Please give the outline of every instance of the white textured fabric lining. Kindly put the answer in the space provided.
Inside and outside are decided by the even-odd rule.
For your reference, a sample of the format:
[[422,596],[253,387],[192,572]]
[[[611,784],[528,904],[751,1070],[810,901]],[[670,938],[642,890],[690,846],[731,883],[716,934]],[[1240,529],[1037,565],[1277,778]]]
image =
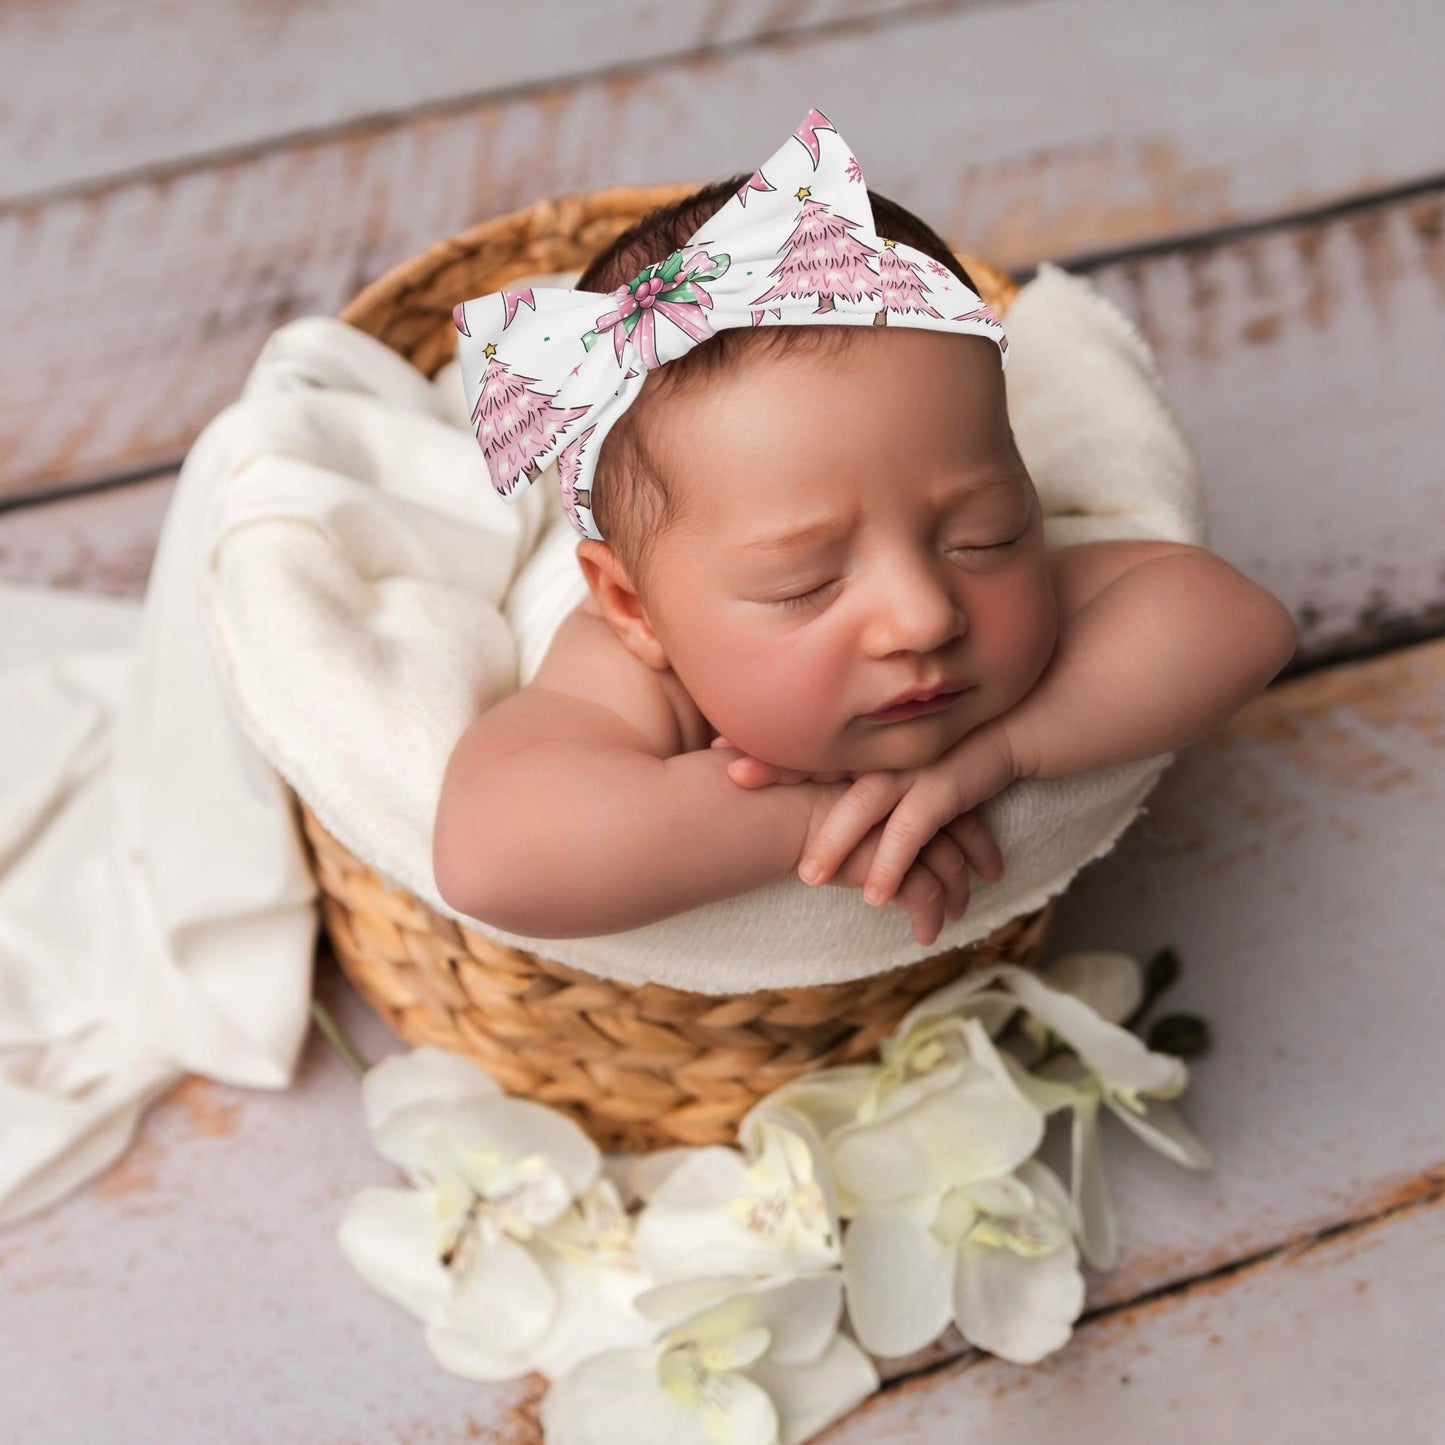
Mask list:
[[[437,788],[451,745],[475,707],[532,677],[559,623],[586,591],[552,471],[511,507],[489,495],[469,430],[458,432],[454,477],[412,470],[390,481],[416,508],[398,518],[396,497],[387,497],[386,517],[344,529],[328,516],[318,529],[275,520],[220,538],[211,605],[232,683],[254,739],[328,827],[360,857],[449,915],[431,879],[430,833]],[[606,977],[720,993],[841,981],[907,962],[979,937],[1062,890],[1077,870],[1112,847],[1169,761],[1170,754],[1070,778],[1019,782],[984,807],[1009,866],[1003,883],[976,886],[968,912],[928,947],[915,944],[901,909],[870,909],[855,890],[808,888],[793,877],[628,932],[583,939],[532,939],[474,923],[482,933]],[[1164,401],[1151,355],[1134,326],[1089,283],[1046,264],[1005,313],[1012,357],[1005,381],[1012,426],[1041,496],[1050,547],[1103,538],[1152,538],[1204,544],[1203,500],[1194,460]],[[316,476],[315,466],[339,464],[320,447],[303,474],[296,460],[264,456],[265,486],[252,490],[252,518],[315,510],[322,483],[367,512],[375,502],[375,477]],[[475,576],[485,546],[495,547],[493,574],[520,568],[501,605],[508,637],[485,605],[499,579]],[[462,391],[453,365],[434,381],[436,408],[466,426]],[[455,500],[436,536],[423,485]],[[454,557],[460,547],[463,561],[439,578],[433,548]],[[400,556],[402,525],[417,532],[414,562]],[[491,530],[473,535],[456,525],[460,512]],[[540,521],[547,528],[535,548],[527,540]],[[567,274],[530,281],[571,283]],[[504,830],[486,845],[506,847]]]

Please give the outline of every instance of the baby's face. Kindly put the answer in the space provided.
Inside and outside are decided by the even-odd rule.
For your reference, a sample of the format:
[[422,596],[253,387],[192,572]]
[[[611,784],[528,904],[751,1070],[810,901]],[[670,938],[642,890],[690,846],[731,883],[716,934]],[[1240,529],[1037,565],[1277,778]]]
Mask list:
[[[1040,504],[1009,430],[998,350],[988,339],[898,327],[878,329],[835,351],[765,357],[668,401],[652,415],[681,505],[679,521],[653,547],[646,613],[674,671],[716,731],[745,752],[785,768],[854,772],[924,766],[978,725],[1008,710],[1032,688],[1054,652],[1059,614],[1045,555]],[[878,715],[901,694],[956,691],[928,712]]]

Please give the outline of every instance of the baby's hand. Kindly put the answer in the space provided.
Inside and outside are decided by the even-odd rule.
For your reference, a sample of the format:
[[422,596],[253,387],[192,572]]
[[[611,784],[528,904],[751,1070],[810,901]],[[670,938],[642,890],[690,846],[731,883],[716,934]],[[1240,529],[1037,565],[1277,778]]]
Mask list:
[[971,733],[927,768],[874,772],[860,776],[820,822],[816,816],[803,851],[799,872],[805,883],[825,883],[876,825],[887,819],[865,885],[865,899],[878,906],[892,899],[920,851],[944,827],[967,820],[965,837],[958,840],[983,878],[997,883],[1004,875],[1002,855],[973,809],[1021,776],[1002,729],[985,725]]
[[[961,918],[969,905],[969,869],[973,865],[970,852],[978,856],[978,835],[983,825],[972,826],[972,820],[962,818],[930,839],[907,870],[892,901],[910,915],[913,937],[921,944],[932,943],[940,933],[944,920]],[[861,888],[869,874],[883,830],[881,825],[873,827],[837,869],[830,881],[836,885]],[[840,789],[827,789],[814,810],[814,820],[827,816],[839,798]]]

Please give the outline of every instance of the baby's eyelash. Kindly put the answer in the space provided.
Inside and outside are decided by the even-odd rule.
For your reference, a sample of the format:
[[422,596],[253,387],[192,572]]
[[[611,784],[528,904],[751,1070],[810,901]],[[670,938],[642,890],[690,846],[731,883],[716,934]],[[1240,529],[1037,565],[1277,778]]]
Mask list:
[[[836,584],[839,579],[835,579],[803,593],[792,596],[768,600],[768,605],[789,609],[805,607],[813,603]],[[952,552],[965,552],[972,553],[1005,550],[1018,546],[1024,539],[1022,535],[1006,542],[977,547],[960,547],[947,549]]]
[[772,605],[787,609],[806,606],[819,599],[822,594],[835,585],[836,580],[824,583],[803,594],[770,600]]

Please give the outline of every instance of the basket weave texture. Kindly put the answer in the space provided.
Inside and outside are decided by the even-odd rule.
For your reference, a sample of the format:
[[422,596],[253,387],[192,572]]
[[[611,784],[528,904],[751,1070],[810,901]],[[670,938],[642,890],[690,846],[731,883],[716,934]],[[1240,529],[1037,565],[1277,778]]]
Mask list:
[[[833,985],[719,995],[608,981],[497,941],[443,915],[359,860],[297,800],[321,896],[325,929],[345,975],[395,1032],[412,1045],[434,1044],[471,1057],[509,1092],[557,1107],[578,1121],[602,1147],[635,1150],[732,1142],[739,1120],[759,1098],[806,1072],[868,1058],[913,1003],[973,968],[1001,961],[1037,965],[1055,916],[1055,900],[1002,926],[987,937],[907,966]],[[437,243],[368,286],[344,308],[341,319],[383,341],[430,377],[455,356],[454,304],[534,274],[580,270],[613,238],[649,210],[695,189],[686,184],[620,188],[543,200]],[[988,305],[1002,316],[1017,289],[1012,279],[976,256],[958,254]]]

